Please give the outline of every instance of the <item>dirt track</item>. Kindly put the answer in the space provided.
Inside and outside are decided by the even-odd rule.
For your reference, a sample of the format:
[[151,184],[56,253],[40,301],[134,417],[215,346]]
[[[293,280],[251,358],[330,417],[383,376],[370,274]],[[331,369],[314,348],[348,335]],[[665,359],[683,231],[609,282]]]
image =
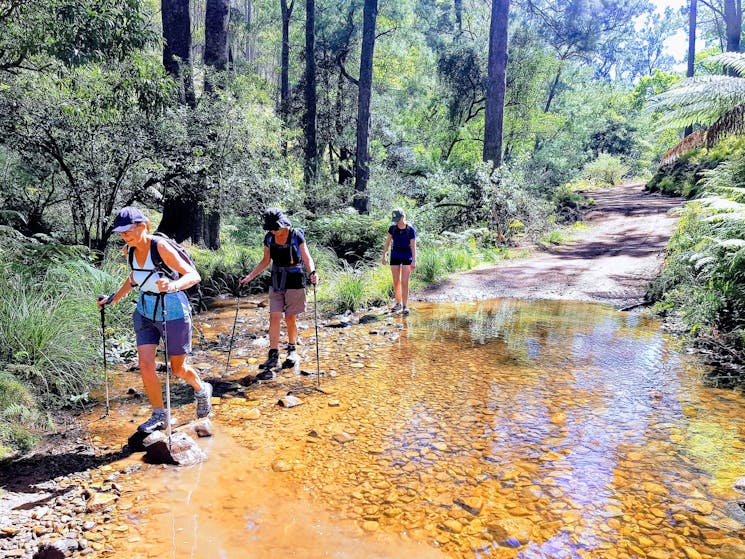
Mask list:
[[578,234],[570,244],[547,250],[538,249],[529,257],[480,268],[454,276],[445,281],[422,290],[415,295],[416,300],[434,301],[488,299],[500,297],[571,300],[606,303],[622,308],[643,302],[648,283],[659,273],[665,246],[672,233],[677,218],[669,210],[682,206],[682,199],[643,193],[643,183],[635,183],[590,193],[597,204],[586,216],[588,229]]

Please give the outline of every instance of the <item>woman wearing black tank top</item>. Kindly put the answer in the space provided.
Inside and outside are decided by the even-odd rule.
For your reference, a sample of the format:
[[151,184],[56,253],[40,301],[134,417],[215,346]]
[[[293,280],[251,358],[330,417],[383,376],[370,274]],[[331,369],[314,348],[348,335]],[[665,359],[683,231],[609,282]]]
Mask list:
[[302,232],[293,229],[290,222],[280,209],[270,208],[265,211],[263,228],[267,233],[264,239],[264,257],[249,274],[239,281],[244,285],[250,282],[272,264],[272,285],[270,289],[270,322],[269,335],[270,347],[267,360],[258,367],[264,370],[255,377],[260,380],[268,380],[274,378],[274,371],[279,368],[279,350],[280,326],[283,312],[288,335],[287,358],[282,364],[283,368],[293,367],[300,359],[296,351],[297,333],[296,316],[305,311],[305,278],[303,267],[309,272],[309,279],[315,285],[318,280],[313,259],[309,253]]

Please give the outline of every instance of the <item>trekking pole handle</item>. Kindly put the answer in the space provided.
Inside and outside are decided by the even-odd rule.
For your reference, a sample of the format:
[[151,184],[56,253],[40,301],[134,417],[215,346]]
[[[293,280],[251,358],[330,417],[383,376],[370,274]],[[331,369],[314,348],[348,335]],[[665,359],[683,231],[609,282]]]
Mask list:
[[104,294],[99,294],[97,298],[98,302],[103,301],[103,305],[107,305],[111,304],[115,295],[114,291],[112,293],[108,295]]

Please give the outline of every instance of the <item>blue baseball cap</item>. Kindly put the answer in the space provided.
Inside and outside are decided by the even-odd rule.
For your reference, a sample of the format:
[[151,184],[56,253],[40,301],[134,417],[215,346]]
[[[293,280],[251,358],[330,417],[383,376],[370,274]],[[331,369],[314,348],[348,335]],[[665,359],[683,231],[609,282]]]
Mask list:
[[114,232],[121,233],[127,231],[134,223],[143,223],[147,222],[147,219],[141,211],[135,207],[129,206],[121,209],[114,220],[113,229]]

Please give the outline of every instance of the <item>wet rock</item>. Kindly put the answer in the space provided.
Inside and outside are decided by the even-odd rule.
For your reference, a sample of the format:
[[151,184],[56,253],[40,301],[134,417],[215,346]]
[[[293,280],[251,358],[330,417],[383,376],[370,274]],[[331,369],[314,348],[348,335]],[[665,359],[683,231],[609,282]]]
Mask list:
[[91,513],[99,512],[114,504],[118,497],[114,494],[99,492],[92,495],[86,504],[86,512]]
[[359,324],[366,324],[378,321],[379,317],[375,315],[371,315],[367,314],[369,315],[364,315],[359,318]]
[[449,519],[445,521],[440,526],[440,528],[448,532],[455,534],[459,534],[462,532],[463,528],[462,524],[457,520],[453,519]]
[[207,418],[194,424],[194,430],[198,437],[209,437],[213,436],[213,427],[211,421]]
[[515,542],[518,542],[521,546],[529,541],[533,527],[533,523],[529,519],[523,518],[504,518],[491,523],[487,525],[487,529],[494,535],[500,545],[508,545],[513,547]]
[[713,511],[713,505],[708,501],[703,500],[699,499],[687,499],[684,504],[688,507],[703,515],[710,515]]
[[291,392],[281,398],[278,402],[279,407],[290,408],[295,407],[303,404],[303,401],[299,398],[295,396]]
[[333,399],[328,401],[328,406],[331,407],[339,407],[340,403],[339,400]]
[[473,515],[479,515],[482,509],[483,505],[483,499],[479,497],[463,497],[454,499],[454,503]]
[[741,493],[745,493],[745,477],[742,477],[735,480],[733,487],[734,490]]
[[273,471],[278,472],[285,472],[290,471],[293,469],[292,465],[281,459],[273,461],[271,466]]
[[170,444],[165,435],[161,432],[162,438],[158,436],[153,444],[147,444],[149,439],[154,433],[146,439],[146,453],[144,459],[147,462],[153,464],[172,464],[184,466],[191,465],[204,461],[207,455],[200,449],[192,438],[183,433],[178,432],[171,435]]
[[728,542],[721,546],[721,547],[718,551],[718,559],[742,559],[745,555],[745,544],[743,544]]
[[350,442],[354,440],[354,437],[348,433],[344,431],[340,432],[333,435],[333,439],[337,442],[341,444],[344,444]]
[[53,545],[47,544],[43,544],[37,551],[33,556],[33,559],[64,559],[65,555],[62,551],[58,549]]
[[252,408],[252,409],[241,411],[239,415],[241,419],[248,420],[258,420],[261,416],[261,411],[257,408]]

